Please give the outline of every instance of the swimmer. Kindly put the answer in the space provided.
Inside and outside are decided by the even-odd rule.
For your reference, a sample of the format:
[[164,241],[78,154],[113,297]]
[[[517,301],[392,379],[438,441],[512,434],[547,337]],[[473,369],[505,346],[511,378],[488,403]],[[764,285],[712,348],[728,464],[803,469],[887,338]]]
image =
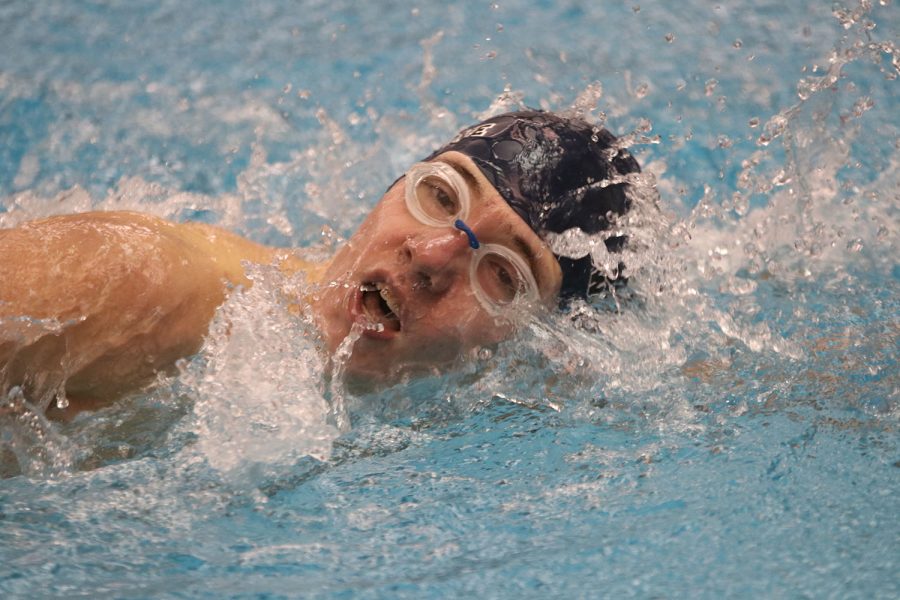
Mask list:
[[[495,344],[512,335],[520,321],[625,281],[622,273],[613,279],[594,268],[589,255],[575,258],[554,254],[551,236],[579,227],[586,235],[610,230],[631,205],[621,176],[640,171],[636,160],[616,146],[615,136],[582,120],[531,110],[500,115],[468,128],[396,180],[353,235],[330,260],[319,264],[303,261],[289,250],[267,247],[207,224],[173,222],[133,212],[97,212],[51,217],[0,232],[0,399],[15,388],[49,415],[64,418],[80,410],[98,407],[142,386],[200,348],[217,309],[234,286],[249,286],[244,263],[275,264],[286,274],[302,273],[315,289],[306,300],[325,349],[333,354],[354,327],[361,333],[345,366],[346,378],[389,384],[404,375],[448,365],[475,347]],[[608,251],[621,252],[626,237],[613,235],[605,239]]]

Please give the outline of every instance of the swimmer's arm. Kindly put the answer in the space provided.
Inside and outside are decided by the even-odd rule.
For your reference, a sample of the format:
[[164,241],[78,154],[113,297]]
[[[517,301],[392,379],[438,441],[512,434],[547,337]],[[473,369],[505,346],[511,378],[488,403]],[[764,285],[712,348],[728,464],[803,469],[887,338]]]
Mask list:
[[68,215],[31,222],[14,229],[0,231],[0,392],[20,384],[35,404],[48,405],[48,397],[60,386],[74,406],[106,402],[149,381],[157,372],[171,367],[176,360],[198,350],[217,307],[222,303],[230,286],[247,284],[241,261],[272,262],[274,251],[214,227],[196,224],[176,224],[146,215],[120,212]]

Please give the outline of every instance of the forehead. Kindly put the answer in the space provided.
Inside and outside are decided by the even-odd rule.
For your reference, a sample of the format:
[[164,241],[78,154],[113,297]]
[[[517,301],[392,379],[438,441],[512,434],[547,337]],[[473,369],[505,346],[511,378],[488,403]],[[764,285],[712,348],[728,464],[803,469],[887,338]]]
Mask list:
[[558,293],[561,281],[561,272],[558,262],[549,247],[507,203],[468,156],[455,151],[448,151],[432,159],[447,164],[462,176],[468,187],[474,211],[488,211],[497,218],[492,220],[492,232],[501,236],[497,241],[506,245],[523,255],[530,264],[541,291],[541,296],[548,300]]

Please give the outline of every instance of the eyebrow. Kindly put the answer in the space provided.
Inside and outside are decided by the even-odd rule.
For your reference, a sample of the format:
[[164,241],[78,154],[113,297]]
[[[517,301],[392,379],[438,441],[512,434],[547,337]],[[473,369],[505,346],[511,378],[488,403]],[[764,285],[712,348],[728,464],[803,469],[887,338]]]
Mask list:
[[458,165],[451,163],[444,163],[451,167],[455,171],[465,180],[470,190],[474,189],[479,187],[476,179],[469,171],[462,167]]

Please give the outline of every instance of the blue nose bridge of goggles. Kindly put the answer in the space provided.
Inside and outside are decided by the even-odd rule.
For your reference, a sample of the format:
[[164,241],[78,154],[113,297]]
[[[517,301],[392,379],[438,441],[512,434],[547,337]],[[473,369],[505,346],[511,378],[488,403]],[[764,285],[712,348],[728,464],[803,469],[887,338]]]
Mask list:
[[480,246],[480,244],[471,228],[464,223],[462,219],[456,219],[454,223],[453,222],[454,227],[462,231],[467,235],[470,248],[477,250]]

